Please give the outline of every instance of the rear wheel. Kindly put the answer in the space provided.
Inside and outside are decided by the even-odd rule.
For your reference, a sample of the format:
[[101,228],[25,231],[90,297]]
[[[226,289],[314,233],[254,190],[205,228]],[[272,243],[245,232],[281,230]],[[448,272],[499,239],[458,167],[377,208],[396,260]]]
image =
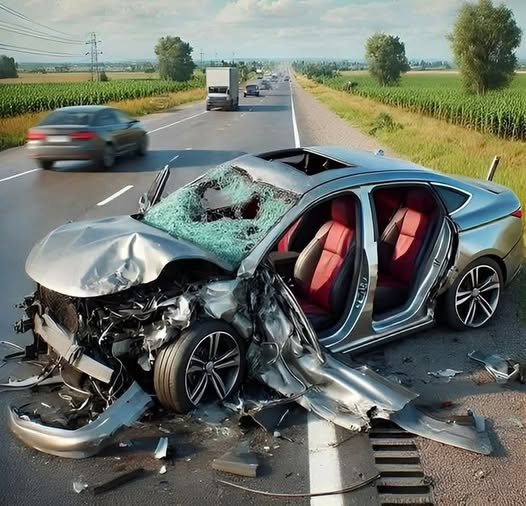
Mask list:
[[230,325],[218,320],[208,320],[194,325],[176,341],[163,348],[157,356],[154,367],[154,386],[158,399],[165,408],[181,413],[185,413],[193,409],[205,400],[216,399],[223,399],[239,388],[244,376],[246,365],[244,341]]
[[38,161],[37,159],[37,163],[40,168],[44,170],[48,170],[52,169],[54,162],[54,161],[47,160],[43,160],[39,159]]
[[448,325],[457,330],[464,330],[483,326],[494,316],[499,303],[503,285],[503,275],[500,267],[493,259],[485,257],[477,260],[468,265],[459,275],[454,283],[445,294],[444,301],[444,306],[445,317]]
[[115,165],[116,156],[114,147],[110,144],[106,144],[104,147],[101,159],[100,161],[103,167],[107,169],[111,168]]

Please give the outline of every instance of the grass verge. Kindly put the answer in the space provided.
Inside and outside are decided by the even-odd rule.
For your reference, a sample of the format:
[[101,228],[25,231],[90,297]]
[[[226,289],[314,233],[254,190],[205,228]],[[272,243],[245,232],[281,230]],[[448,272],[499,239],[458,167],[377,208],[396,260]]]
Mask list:
[[[204,99],[206,94],[204,89],[199,88],[186,91],[176,92],[163,95],[123,101],[114,102],[107,104],[123,110],[134,116],[140,116],[157,112],[168,110],[179,105],[190,102]],[[25,143],[25,137],[27,130],[36,124],[48,112],[30,113],[8,118],[0,118],[0,150],[21,145]]]
[[[501,161],[494,181],[512,188],[524,205],[526,201],[526,151],[524,142],[504,140],[490,135],[473,131],[438,120],[377,103],[372,100],[341,92],[316,83],[300,75],[296,75],[296,80],[300,85],[342,118],[369,135],[377,126],[380,115],[387,114],[391,117],[393,123],[399,124],[400,128],[377,128],[374,135],[383,145],[399,155],[412,161],[443,172],[485,179],[490,162],[495,155],[501,156]],[[525,266],[517,281],[519,296],[519,316],[522,322],[526,322],[526,275]]]

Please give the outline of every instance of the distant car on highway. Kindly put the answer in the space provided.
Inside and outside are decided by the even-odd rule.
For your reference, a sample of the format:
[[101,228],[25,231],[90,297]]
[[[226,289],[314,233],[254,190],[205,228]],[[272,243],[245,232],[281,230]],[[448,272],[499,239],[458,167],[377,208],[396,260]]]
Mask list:
[[258,97],[260,96],[259,87],[258,85],[254,84],[249,84],[245,86],[244,97],[250,96],[254,96]]
[[285,82],[289,81],[289,76],[286,75],[284,78],[284,81],[287,81]]
[[260,86],[260,90],[269,90],[273,87],[271,87],[271,83],[268,80],[264,79],[261,82]]
[[134,153],[140,156],[144,156],[147,150],[148,140],[146,132],[140,122],[124,112],[117,109],[105,106],[72,106],[58,109],[52,112],[41,120],[37,125],[29,130],[27,134],[27,148],[31,157],[36,160],[41,169],[51,169],[56,161],[77,160],[90,160],[107,168],[111,168],[115,163],[117,157],[127,153]]

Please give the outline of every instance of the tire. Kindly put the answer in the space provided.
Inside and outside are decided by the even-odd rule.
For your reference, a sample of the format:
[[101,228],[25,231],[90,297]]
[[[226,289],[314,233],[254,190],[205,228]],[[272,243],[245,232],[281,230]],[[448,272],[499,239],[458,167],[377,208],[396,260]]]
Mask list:
[[206,111],[210,111],[211,110],[210,106],[207,105],[206,107]]
[[103,153],[100,159],[100,164],[106,169],[110,169],[115,165],[116,157],[114,146],[110,144],[105,144],[103,149]]
[[147,152],[148,146],[148,139],[147,135],[143,135],[137,144],[137,147],[136,154],[141,157],[145,156]]
[[[231,326],[220,320],[206,320],[197,323],[181,334],[178,340],[162,348],[156,358],[154,366],[154,388],[159,401],[165,408],[180,413],[186,413],[198,406],[200,402],[211,397],[217,399],[221,399],[238,390],[244,378],[246,366],[245,351],[245,342],[235,331]],[[237,362],[229,367],[215,368],[214,361],[210,359],[210,346],[211,339],[216,339],[219,335],[219,343],[214,357],[225,357],[230,350],[235,354],[235,358],[229,357],[231,361],[223,360],[223,363]],[[187,370],[191,367],[197,369],[192,373]],[[218,374],[221,380],[220,384],[217,379]],[[204,387],[200,387],[203,381]]]
[[247,96],[246,92],[245,94],[244,92],[244,98],[248,97]]
[[48,170],[52,169],[54,162],[55,161],[45,160],[40,159],[36,161],[38,162],[37,163],[40,168],[44,170]]
[[443,310],[445,321],[450,327],[456,330],[464,330],[482,327],[493,318],[498,307],[504,283],[502,271],[497,262],[490,258],[483,257],[469,264],[457,277],[455,281],[445,294],[443,300]]

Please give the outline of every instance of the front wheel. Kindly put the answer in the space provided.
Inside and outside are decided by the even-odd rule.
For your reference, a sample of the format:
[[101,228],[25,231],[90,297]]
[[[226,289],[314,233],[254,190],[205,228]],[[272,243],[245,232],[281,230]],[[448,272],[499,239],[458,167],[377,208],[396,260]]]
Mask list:
[[52,169],[54,162],[49,160],[43,160],[39,159],[38,161],[37,159],[37,163],[40,168],[44,170],[48,170]]
[[456,280],[446,293],[444,297],[444,311],[447,324],[454,329],[461,330],[481,327],[493,318],[499,303],[503,285],[503,277],[501,268],[493,259],[485,257],[477,260],[468,265],[458,276]]
[[148,144],[148,140],[147,135],[143,135],[137,144],[137,147],[136,151],[138,156],[145,156],[147,152]]
[[183,333],[178,340],[161,349],[154,364],[154,386],[158,399],[165,408],[181,413],[185,413],[193,409],[206,400],[222,400],[233,392],[237,391],[244,377],[246,367],[245,350],[245,342],[230,325],[218,320],[207,320],[199,322]]

